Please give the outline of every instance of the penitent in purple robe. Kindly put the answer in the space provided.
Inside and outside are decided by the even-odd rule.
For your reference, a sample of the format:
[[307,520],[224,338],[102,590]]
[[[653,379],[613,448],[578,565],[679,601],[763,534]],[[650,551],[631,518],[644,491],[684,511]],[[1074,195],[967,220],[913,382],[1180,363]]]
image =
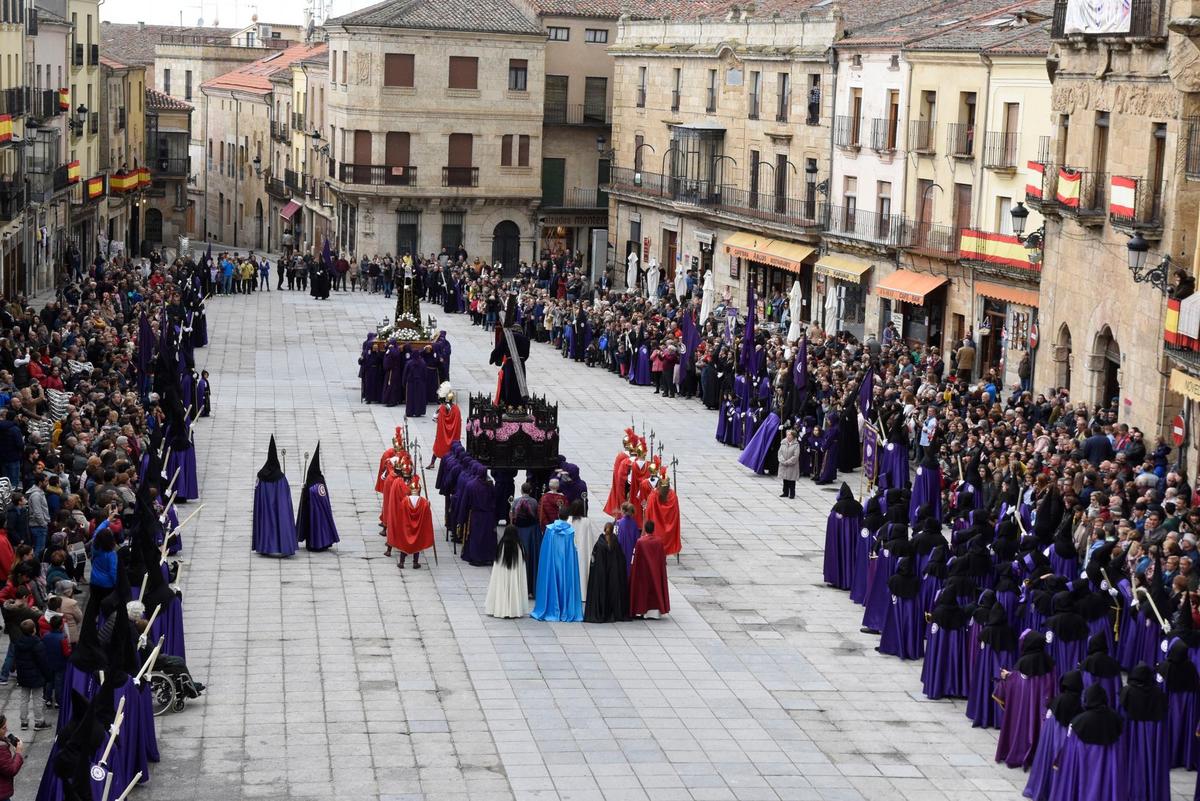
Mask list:
[[630,382],[639,386],[645,386],[651,384],[651,376],[649,352],[649,346],[643,343],[637,350],[633,358],[633,363],[630,373]]
[[1021,637],[1021,656],[1004,679],[997,682],[995,695],[1004,710],[995,759],[1011,768],[1025,768],[1031,764],[1047,706],[1056,689],[1053,661],[1046,652],[1045,636],[1035,631],[1028,631]]
[[424,417],[426,410],[428,393],[427,384],[428,378],[427,369],[421,353],[415,353],[410,356],[404,369],[403,378],[406,395],[406,404],[405,413],[407,417]]
[[982,641],[976,655],[967,698],[966,715],[972,722],[972,727],[983,728],[999,728],[1002,718],[1002,709],[992,696],[1001,670],[1011,670],[1014,652],[1005,650],[997,650],[993,645]]
[[967,662],[967,627],[961,624],[956,628],[940,624],[935,610],[935,619],[928,624],[926,653],[922,671],[922,689],[926,697],[934,700],[944,698],[966,698],[969,690],[969,676]]
[[850,600],[859,604],[865,603],[868,591],[868,584],[871,548],[875,532],[881,525],[882,517],[879,513],[878,499],[873,498],[868,500],[863,522],[853,541],[850,583]]
[[1123,689],[1119,708],[1125,720],[1122,736],[1122,753],[1127,754],[1129,775],[1128,801],[1170,801],[1170,770],[1166,724],[1166,696],[1155,679],[1152,669],[1142,662],[1130,672],[1128,685]]
[[297,536],[288,482],[279,465],[274,439],[272,435],[267,462],[259,472],[254,493],[252,521],[252,551],[264,555],[286,557],[294,554],[297,549]]
[[895,571],[899,558],[887,550],[881,550],[879,556],[874,560],[873,571],[869,578],[870,583],[861,626],[871,631],[881,631],[886,617],[887,609],[891,602],[891,596],[887,583]]
[[309,551],[323,551],[340,541],[333,515],[326,485],[320,465],[320,446],[319,442],[307,468],[305,484],[302,490],[297,514],[296,527],[298,540],[305,543]]
[[765,418],[749,441],[737,461],[757,474],[764,474],[766,461],[780,427],[780,417],[773,412]]
[[925,505],[929,505],[931,517],[936,520],[941,521],[941,485],[942,473],[935,460],[929,457],[917,469],[909,504],[909,526],[915,526],[918,518],[918,510]]
[[881,449],[881,460],[879,472],[879,487],[887,489],[894,489],[907,488],[909,484],[909,467],[907,450],[902,444],[889,442]]
[[393,343],[388,349],[383,357],[383,385],[381,395],[382,401],[386,406],[393,407],[401,403],[404,397],[404,388],[402,379],[406,358],[399,346]]
[[623,516],[616,522],[616,532],[617,538],[625,557],[627,574],[631,567],[634,548],[641,533],[635,517]]
[[817,485],[832,483],[837,476],[838,453],[840,432],[839,424],[836,414],[831,413],[826,420],[826,425],[820,436],[819,443],[819,468],[814,481]]
[[1057,773],[1050,792],[1049,801],[1127,801],[1129,789],[1129,764],[1119,742],[1104,745],[1084,743],[1073,731],[1069,731],[1056,760]]
[[462,559],[476,566],[492,565],[495,560],[497,545],[495,507],[495,487],[484,474],[473,479],[467,486],[467,501],[468,515],[466,540],[462,549]]
[[843,482],[837,501],[830,513],[827,521],[823,570],[823,576],[825,583],[838,589],[849,590],[851,583],[851,565],[854,545],[862,526],[862,507],[855,499],[848,485]]

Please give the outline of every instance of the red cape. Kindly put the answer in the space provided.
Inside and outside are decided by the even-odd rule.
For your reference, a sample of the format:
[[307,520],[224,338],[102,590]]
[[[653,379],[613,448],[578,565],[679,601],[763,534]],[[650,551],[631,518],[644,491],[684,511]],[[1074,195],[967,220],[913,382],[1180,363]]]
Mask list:
[[630,576],[630,614],[634,616],[644,615],[649,609],[657,609],[664,614],[669,613],[670,608],[665,555],[661,541],[655,535],[644,535],[637,540],[634,548]]
[[396,451],[393,447],[389,447],[383,453],[380,459],[379,466],[376,474],[375,491],[378,493],[382,493],[384,489],[384,475],[387,468],[389,460],[396,455]]
[[610,492],[604,508],[605,515],[616,518],[621,517],[622,513],[620,508],[622,503],[626,500],[625,492],[626,480],[629,470],[630,461],[627,454],[623,451],[618,454],[614,463]]
[[630,460],[630,466],[629,501],[634,504],[635,516],[639,528],[643,527],[644,519],[644,510],[643,505],[644,499],[642,488],[642,482],[649,477],[648,467],[650,463],[644,459],[640,468],[635,460]]
[[681,552],[681,531],[680,514],[677,494],[672,490],[668,490],[668,501],[661,501],[658,490],[650,494],[646,509],[646,520],[654,523],[655,530],[654,534],[662,542],[665,555],[669,556]]
[[415,506],[408,498],[394,500],[392,520],[395,524],[388,527],[388,544],[404,553],[416,553],[433,547],[434,537],[431,509],[428,500],[420,496]]
[[443,404],[438,406],[437,415],[437,427],[432,449],[433,455],[438,458],[444,457],[450,450],[452,443],[461,439],[462,424],[461,411],[456,403],[449,406]]

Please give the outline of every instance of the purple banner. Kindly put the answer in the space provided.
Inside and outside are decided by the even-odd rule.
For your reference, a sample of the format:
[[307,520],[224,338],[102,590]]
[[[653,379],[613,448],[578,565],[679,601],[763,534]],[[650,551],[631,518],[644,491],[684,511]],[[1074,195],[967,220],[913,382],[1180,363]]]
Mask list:
[[862,452],[862,465],[865,476],[871,484],[875,483],[878,465],[878,450],[879,440],[877,430],[869,423],[865,423],[861,432]]

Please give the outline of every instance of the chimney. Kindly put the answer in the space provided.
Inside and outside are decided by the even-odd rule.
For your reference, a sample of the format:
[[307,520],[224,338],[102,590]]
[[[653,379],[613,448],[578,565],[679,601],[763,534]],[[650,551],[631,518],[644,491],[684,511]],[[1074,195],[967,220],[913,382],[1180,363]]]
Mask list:
[[143,21],[138,21],[138,23],[137,23],[139,31],[144,31],[145,27],[145,22]]

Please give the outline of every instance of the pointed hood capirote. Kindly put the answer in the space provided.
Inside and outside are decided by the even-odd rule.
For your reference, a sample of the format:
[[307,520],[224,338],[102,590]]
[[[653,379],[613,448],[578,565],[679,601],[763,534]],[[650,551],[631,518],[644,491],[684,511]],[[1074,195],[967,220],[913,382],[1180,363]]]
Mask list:
[[840,489],[833,511],[847,517],[853,517],[862,516],[864,511],[863,507],[855,498],[853,492],[847,483],[843,482]]
[[305,480],[305,486],[306,488],[325,483],[320,463],[320,443],[319,440],[308,465]]
[[1084,683],[1081,673],[1077,670],[1073,670],[1064,674],[1059,681],[1059,693],[1049,703],[1048,710],[1063,727],[1068,726],[1074,717],[1080,713],[1083,709],[1081,697],[1084,690]]
[[283,478],[284,474],[278,457],[276,443],[273,434],[270,440],[267,459],[263,466],[257,473],[257,477],[260,481],[273,482]]

